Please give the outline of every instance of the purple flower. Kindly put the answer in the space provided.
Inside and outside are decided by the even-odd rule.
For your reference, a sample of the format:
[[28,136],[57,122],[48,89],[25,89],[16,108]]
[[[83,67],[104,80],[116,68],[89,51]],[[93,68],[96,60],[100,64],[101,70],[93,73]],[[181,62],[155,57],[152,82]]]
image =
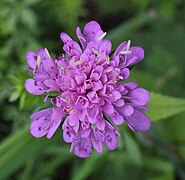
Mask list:
[[144,51],[141,47],[131,46],[130,40],[124,42],[118,47],[113,55],[110,55],[112,46],[110,41],[104,38],[106,34],[97,22],[91,21],[85,25],[83,33],[78,26],[76,30],[77,36],[81,44],[80,45],[65,33],[61,33],[60,37],[64,44],[63,49],[67,55],[60,55],[57,59],[52,59],[47,49],[40,49],[36,52],[29,51],[26,55],[29,70],[33,73],[33,79],[26,80],[25,85],[26,90],[32,94],[37,95],[46,94],[50,92],[60,92],[58,96],[51,98],[51,102],[54,107],[34,113],[31,117],[33,121],[30,128],[31,134],[38,138],[46,135],[48,139],[51,138],[61,123],[62,124],[63,136],[64,141],[71,144],[71,150],[78,156],[84,158],[90,156],[93,148],[100,154],[103,150],[103,143],[109,151],[116,149],[118,145],[118,137],[120,135],[116,127],[120,125],[125,121],[130,129],[135,132],[140,131],[145,131],[149,130],[151,125],[150,120],[143,112],[143,110],[148,110],[147,104],[150,99],[150,95],[148,91],[139,87],[137,83],[133,82],[123,82],[130,77],[130,67],[144,59]]

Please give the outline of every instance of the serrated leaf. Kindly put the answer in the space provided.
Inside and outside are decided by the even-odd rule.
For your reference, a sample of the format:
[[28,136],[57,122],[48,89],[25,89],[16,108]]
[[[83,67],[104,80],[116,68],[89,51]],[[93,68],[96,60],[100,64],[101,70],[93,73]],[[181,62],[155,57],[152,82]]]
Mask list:
[[151,99],[148,105],[150,107],[150,111],[146,113],[151,119],[152,121],[156,121],[160,120],[165,119],[172,116],[180,113],[184,111],[185,111],[185,99],[176,98],[154,93],[151,93]]

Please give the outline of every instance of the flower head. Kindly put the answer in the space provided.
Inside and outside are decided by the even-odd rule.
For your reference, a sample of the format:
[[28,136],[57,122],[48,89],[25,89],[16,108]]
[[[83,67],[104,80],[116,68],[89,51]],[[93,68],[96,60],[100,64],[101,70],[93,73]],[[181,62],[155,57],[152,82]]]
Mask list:
[[74,151],[77,156],[82,157],[89,157],[93,148],[100,154],[103,150],[103,143],[109,151],[116,149],[118,145],[118,136],[121,136],[115,126],[121,125],[125,121],[133,131],[146,131],[150,129],[150,119],[141,111],[148,110],[146,105],[150,99],[150,95],[148,91],[139,87],[137,83],[133,82],[123,82],[130,77],[130,67],[141,61],[144,57],[144,51],[141,47],[131,46],[130,40],[122,43],[111,57],[111,42],[107,39],[105,39],[106,33],[102,31],[100,26],[96,21],[91,21],[85,25],[83,33],[78,26],[76,30],[77,36],[80,42],[80,45],[65,33],[61,33],[60,37],[64,44],[63,49],[67,55],[60,55],[58,58],[52,59],[47,49],[40,49],[36,52],[29,51],[26,55],[27,62],[30,70],[33,74],[33,79],[26,80],[25,87],[27,91],[35,95],[39,95],[51,92],[57,92],[61,93],[57,97],[51,98],[51,102],[54,107],[37,112],[31,116],[32,122],[30,129],[33,136],[40,137],[47,135],[47,139],[51,137],[62,122],[63,137],[64,141],[71,144],[71,151]]

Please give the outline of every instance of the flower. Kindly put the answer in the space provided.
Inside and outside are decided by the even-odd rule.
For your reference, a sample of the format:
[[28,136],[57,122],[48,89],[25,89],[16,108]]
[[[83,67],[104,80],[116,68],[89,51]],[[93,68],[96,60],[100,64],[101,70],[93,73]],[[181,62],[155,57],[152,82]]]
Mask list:
[[35,113],[31,116],[32,122],[30,128],[31,134],[38,138],[46,135],[50,139],[58,128],[62,123],[63,137],[64,141],[71,144],[71,150],[78,156],[84,158],[90,156],[93,148],[100,154],[103,150],[103,143],[109,151],[116,149],[118,145],[118,137],[120,134],[116,128],[124,122],[128,124],[129,128],[135,132],[140,131],[145,131],[149,130],[151,125],[150,120],[143,112],[143,110],[148,110],[147,104],[150,99],[150,95],[148,91],[139,87],[137,83],[133,82],[124,82],[130,77],[130,70],[132,66],[140,62],[144,57],[144,51],[141,47],[135,46],[131,46],[131,41],[126,41],[121,44],[111,57],[111,50],[112,46],[110,41],[104,38],[106,34],[97,22],[91,21],[85,25],[83,33],[79,27],[75,30],[80,43],[80,45],[65,33],[61,33],[60,37],[64,44],[63,49],[66,55],[61,55],[53,60],[47,49],[40,49],[36,52],[31,51],[27,52],[26,57],[29,69],[33,74],[33,79],[26,80],[25,85],[26,90],[30,93],[36,95],[46,94],[50,92],[56,92],[61,93],[57,96],[50,99],[53,107]]

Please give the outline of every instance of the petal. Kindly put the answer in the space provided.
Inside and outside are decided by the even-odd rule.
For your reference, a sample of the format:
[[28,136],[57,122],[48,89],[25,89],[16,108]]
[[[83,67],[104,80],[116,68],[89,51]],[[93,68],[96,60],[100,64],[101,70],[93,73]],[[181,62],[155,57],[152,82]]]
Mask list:
[[47,138],[50,139],[53,135],[59,126],[61,122],[64,115],[64,113],[60,108],[56,108],[55,110],[54,108],[52,115],[51,113],[51,118],[52,126],[51,126],[47,135]]
[[124,87],[129,90],[134,89],[138,87],[138,84],[134,82],[128,82],[124,84]]
[[60,36],[61,40],[65,43],[66,43],[72,40],[72,38],[65,33],[61,33]]
[[48,74],[57,73],[58,71],[58,70],[55,63],[52,59],[48,59],[46,60],[41,64],[43,64],[43,68],[45,69]]
[[125,104],[124,106],[120,108],[122,110],[122,114],[125,116],[131,116],[134,112],[134,110],[132,106],[128,104]]
[[142,88],[137,88],[129,92],[129,96],[131,96],[131,97],[130,101],[135,104],[138,105],[145,105],[149,102],[150,98],[150,93],[146,90]]
[[121,116],[116,110],[114,113],[114,116],[110,116],[111,121],[116,125],[121,125],[124,121],[123,116]]
[[100,141],[95,140],[97,139],[92,138],[92,144],[94,148],[98,153],[102,153],[103,149],[102,142]]
[[51,79],[48,79],[44,81],[44,84],[51,89],[49,90],[51,91],[60,92],[60,89],[55,80]]
[[128,68],[124,68],[120,71],[122,72],[120,73],[124,80],[128,79],[128,78],[130,75],[130,70]]
[[111,42],[108,40],[106,39],[102,41],[99,48],[99,52],[105,52],[106,54],[110,54],[112,46]]
[[33,136],[37,138],[43,137],[44,136],[48,133],[48,129],[43,128],[43,125],[47,124],[46,123],[44,120],[44,118],[42,118],[38,120],[32,122],[30,126],[30,132],[32,135]]
[[33,120],[35,120],[41,117],[43,117],[51,115],[53,109],[51,108],[47,108],[49,109],[45,109],[37,112],[33,114],[32,114],[30,118]]
[[85,49],[86,45],[87,45],[86,40],[83,34],[82,33],[80,28],[78,27],[77,26],[76,33],[78,38],[81,44],[83,49]]
[[[101,28],[99,24],[95,21],[91,21],[85,25],[84,30],[84,34],[86,38],[86,39],[88,42],[93,41],[95,41],[95,37],[98,32],[98,35],[101,30]],[[102,33],[103,35],[103,30]]]
[[131,116],[127,117],[126,116],[126,121],[128,125],[132,130],[136,132],[139,131],[143,131],[141,132],[148,131],[150,129],[151,125],[150,118],[144,114],[144,113],[137,110],[134,110],[134,112]]
[[104,103],[106,104],[102,106],[102,109],[104,113],[108,115],[114,113],[114,108],[112,104],[106,103]]
[[34,69],[36,65],[37,55],[37,53],[32,51],[28,51],[26,54],[26,59],[27,63],[31,69]]
[[48,90],[43,89],[43,87],[37,86],[36,81],[32,79],[28,79],[25,81],[25,85],[24,85],[26,90],[30,93],[34,95],[40,95],[46,92]]
[[111,150],[115,150],[117,148],[118,144],[118,140],[116,134],[113,132],[106,132],[106,137],[104,143],[107,148],[107,149]]
[[74,147],[74,151],[77,156],[82,158],[86,158],[90,156],[92,151],[92,145],[91,145],[89,140],[87,139],[81,139],[79,143],[80,144],[78,144]]
[[115,52],[113,56],[113,58],[120,54],[121,51],[126,50],[127,44],[128,41],[125,41],[119,45]]
[[134,65],[138,63],[142,60],[143,60],[144,56],[144,49],[138,46],[134,46],[130,48],[131,54],[129,54],[128,53],[126,62],[125,66],[129,66]]
[[65,142],[69,143],[73,142],[75,135],[71,132],[67,130],[64,130],[63,133],[63,138]]

